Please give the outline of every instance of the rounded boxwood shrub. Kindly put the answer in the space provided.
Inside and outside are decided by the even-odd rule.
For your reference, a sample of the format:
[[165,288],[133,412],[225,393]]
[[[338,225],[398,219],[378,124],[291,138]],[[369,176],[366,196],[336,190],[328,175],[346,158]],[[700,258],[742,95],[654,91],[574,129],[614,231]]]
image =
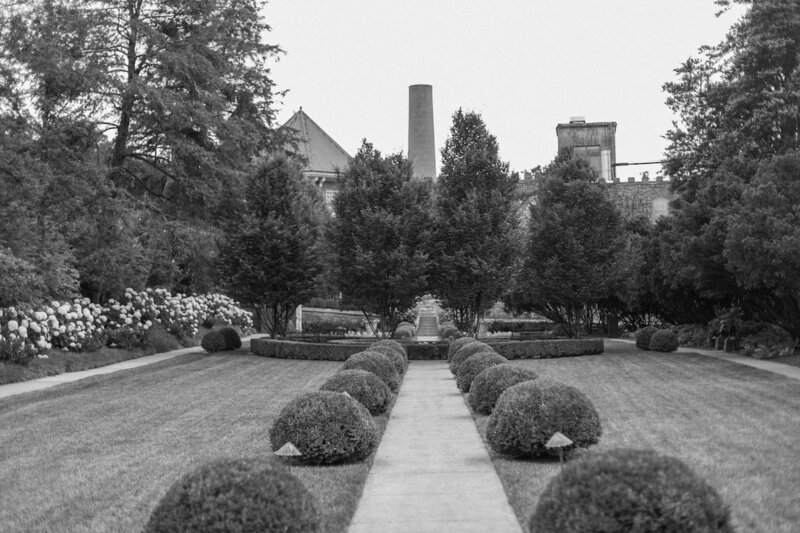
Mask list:
[[400,339],[412,339],[415,335],[415,327],[408,325],[410,326],[398,326],[395,330],[393,334],[393,338]]
[[154,509],[145,528],[145,533],[280,531],[301,533],[320,531],[318,507],[313,496],[296,477],[291,474],[287,466],[274,459],[260,458],[256,459],[223,459],[208,463],[187,474],[173,484]]
[[650,339],[649,350],[663,352],[675,352],[679,346],[677,335],[672,331],[668,329],[662,329],[655,332]]
[[396,341],[389,339],[384,339],[374,342],[369,346],[388,346],[393,348],[399,352],[407,362],[408,360],[407,351],[404,345]]
[[407,363],[402,354],[395,349],[389,346],[376,346],[372,345],[365,351],[371,352],[375,352],[384,354],[394,366],[400,376],[402,376],[405,372]]
[[225,336],[220,330],[211,330],[204,335],[201,341],[201,347],[208,352],[212,352],[225,351],[227,348],[227,344]]
[[467,344],[478,341],[473,337],[461,337],[451,342],[448,349],[448,363],[452,360],[453,355],[461,348]]
[[439,329],[438,334],[440,339],[446,340],[452,338],[457,340],[460,336],[460,332],[456,326],[452,324],[443,324]]
[[236,350],[242,347],[242,343],[241,338],[238,331],[232,327],[227,326],[219,329],[220,333],[222,334],[225,339],[226,343],[226,349],[231,350]]
[[678,459],[662,455],[650,450],[614,449],[587,455],[566,465],[549,483],[542,494],[529,523],[531,532],[596,531],[728,532],[733,532],[728,509],[714,489]]
[[457,385],[461,392],[467,393],[471,390],[471,386],[476,376],[488,368],[508,362],[506,358],[494,352],[483,352],[474,355],[468,358],[459,365],[457,376]]
[[511,365],[494,365],[481,372],[474,378],[469,391],[468,404],[476,412],[487,415],[491,413],[500,395],[508,388],[521,382],[534,380],[539,377],[533,370],[523,367]]
[[352,355],[343,363],[342,370],[360,369],[372,372],[384,381],[389,387],[392,392],[397,392],[400,384],[400,376],[392,363],[387,356],[381,353],[368,351],[364,351]]
[[658,330],[655,326],[647,326],[638,330],[637,330],[635,334],[636,338],[636,347],[643,350],[649,350],[650,341],[652,337]]
[[270,430],[270,441],[274,452],[290,441],[301,453],[300,461],[312,464],[329,464],[358,461],[367,457],[377,446],[378,439],[377,428],[368,410],[355,399],[344,394],[330,391],[317,391],[303,394],[289,402],[281,411]]
[[484,343],[479,341],[474,341],[463,346],[455,352],[450,360],[450,369],[453,374],[457,375],[460,364],[472,355],[483,352],[494,352],[494,349]]
[[320,390],[324,390],[341,393],[347,392],[353,398],[360,402],[373,416],[386,412],[392,397],[389,387],[374,373],[364,370],[353,370],[343,370],[332,376],[321,386]]
[[539,379],[532,381],[526,381],[510,387],[500,395],[489,419],[487,427],[487,441],[494,450],[503,454],[524,458],[551,454],[545,445],[556,432],[560,432],[574,443],[564,450],[587,447],[597,443],[601,434],[600,418],[590,400],[578,389],[550,379]]

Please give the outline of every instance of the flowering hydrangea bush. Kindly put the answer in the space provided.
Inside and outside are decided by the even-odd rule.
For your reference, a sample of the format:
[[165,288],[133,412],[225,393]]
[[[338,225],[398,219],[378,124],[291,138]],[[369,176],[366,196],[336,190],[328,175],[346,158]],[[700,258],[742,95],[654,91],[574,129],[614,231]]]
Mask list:
[[160,323],[171,333],[179,338],[193,337],[198,333],[200,325],[207,320],[212,320],[216,323],[237,326],[246,331],[253,326],[252,313],[245,311],[232,299],[220,294],[190,295],[172,295],[165,289],[148,289],[138,292],[127,288],[122,301],[111,299],[104,305],[95,304],[84,298],[66,302],[53,301],[37,309],[0,308],[0,360],[25,363],[35,356],[45,357],[43,351],[55,348],[78,352],[94,349],[108,342],[112,343],[122,338],[141,339],[155,323]]

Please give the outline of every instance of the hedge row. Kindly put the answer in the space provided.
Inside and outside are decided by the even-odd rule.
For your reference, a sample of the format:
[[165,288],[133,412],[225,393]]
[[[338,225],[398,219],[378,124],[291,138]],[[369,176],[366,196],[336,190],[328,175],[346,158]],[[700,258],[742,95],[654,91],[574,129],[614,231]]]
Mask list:
[[322,360],[333,361],[345,361],[348,357],[365,349],[365,344],[321,343],[312,343],[278,340],[266,338],[251,339],[251,350],[253,354],[266,357],[289,359]]
[[495,342],[487,342],[497,353],[509,359],[538,359],[602,354],[604,350],[603,339],[591,338],[593,339],[565,339]]
[[[487,342],[497,353],[509,359],[537,359],[602,354],[603,350],[603,339],[557,339],[549,340]],[[257,355],[268,357],[291,359],[345,361],[349,356],[364,350],[367,345],[355,343],[309,343],[262,338],[251,340],[251,351]],[[448,355],[449,342],[429,343],[398,342],[406,348],[408,360],[446,360]]]

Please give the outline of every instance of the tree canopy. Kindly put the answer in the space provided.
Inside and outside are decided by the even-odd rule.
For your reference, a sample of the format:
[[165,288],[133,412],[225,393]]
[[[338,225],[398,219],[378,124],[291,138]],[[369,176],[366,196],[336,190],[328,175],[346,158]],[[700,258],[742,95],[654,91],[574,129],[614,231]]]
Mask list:
[[381,330],[390,334],[401,320],[403,313],[413,306],[417,298],[425,294],[428,289],[428,278],[431,265],[427,250],[430,228],[431,181],[427,180],[414,180],[410,162],[401,153],[384,156],[365,140],[343,175],[339,191],[334,201],[335,216],[329,235],[335,258],[334,274],[345,303],[381,316]]

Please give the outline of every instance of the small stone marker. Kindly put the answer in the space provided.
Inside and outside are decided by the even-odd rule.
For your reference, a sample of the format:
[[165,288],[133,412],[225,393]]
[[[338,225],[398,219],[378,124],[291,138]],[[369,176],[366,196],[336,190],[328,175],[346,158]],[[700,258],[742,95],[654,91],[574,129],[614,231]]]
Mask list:
[[286,442],[281,448],[274,452],[274,455],[285,457],[299,456],[303,455],[298,448],[290,442]]
[[545,445],[545,447],[549,449],[556,448],[558,449],[560,461],[563,465],[563,448],[573,444],[571,440],[560,432],[555,432],[551,437]]

